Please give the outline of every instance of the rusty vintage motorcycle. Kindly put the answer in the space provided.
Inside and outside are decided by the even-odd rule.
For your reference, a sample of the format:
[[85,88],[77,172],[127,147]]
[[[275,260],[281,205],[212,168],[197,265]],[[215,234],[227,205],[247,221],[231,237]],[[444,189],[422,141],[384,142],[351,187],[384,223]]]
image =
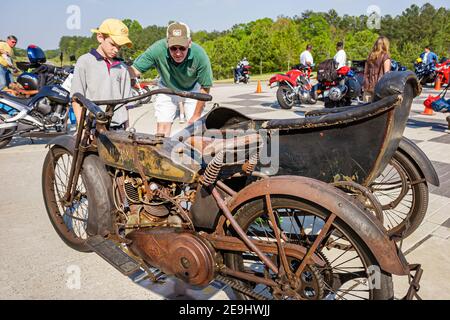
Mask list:
[[[269,149],[273,139],[279,144],[279,165],[275,175],[296,175],[309,177],[333,184],[356,196],[363,202],[367,202],[387,230],[389,235],[395,238],[400,242],[412,234],[423,221],[428,208],[429,196],[428,185],[439,186],[439,178],[431,162],[419,147],[403,136],[414,98],[422,93],[420,85],[413,72],[391,72],[384,76],[377,85],[376,91],[377,97],[374,103],[331,109],[320,109],[307,112],[304,118],[290,119],[265,119],[263,114],[254,119],[231,108],[217,106],[201,119],[202,125],[191,126],[178,135],[185,137],[199,135],[220,136],[220,131],[237,130],[266,130],[268,134],[265,144]],[[272,162],[268,158],[266,163],[257,169],[263,170]]]
[[[246,132],[229,139],[203,140],[200,136],[178,141],[158,135],[139,134],[134,131],[115,131],[110,129],[111,116],[118,107],[161,93],[170,94],[206,101],[212,96],[160,89],[138,97],[114,101],[92,102],[79,94],[73,97],[83,108],[76,136],[62,136],[53,140],[43,166],[42,181],[43,195],[48,215],[57,233],[68,246],[82,252],[95,252],[127,276],[143,270],[151,280],[156,280],[153,268],[178,278],[193,286],[204,287],[217,280],[231,287],[237,299],[286,299],[305,300],[328,299],[393,299],[392,274],[411,277],[412,281],[405,298],[410,299],[416,295],[422,271],[419,265],[410,265],[375,216],[359,202],[342,191],[318,180],[297,176],[269,177],[255,170],[263,141],[257,132]],[[239,191],[231,190],[229,181],[243,177],[256,178]],[[98,105],[108,105],[105,112]],[[235,157],[240,151],[245,157]]]

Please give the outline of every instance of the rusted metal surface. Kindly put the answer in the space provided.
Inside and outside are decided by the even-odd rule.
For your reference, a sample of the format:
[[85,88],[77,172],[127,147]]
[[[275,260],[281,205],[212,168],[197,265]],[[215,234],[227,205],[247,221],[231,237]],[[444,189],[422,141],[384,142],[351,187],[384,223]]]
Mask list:
[[201,169],[200,165],[184,153],[179,153],[173,154],[172,152],[179,144],[169,139],[157,140],[154,136],[141,134],[136,134],[136,147],[132,143],[133,141],[126,132],[106,132],[98,136],[98,148],[99,154],[102,159],[107,165],[133,172],[140,172],[135,163],[135,151],[138,155],[139,161],[143,168],[145,175],[151,177],[170,181],[186,183],[195,183],[199,177],[197,173]]
[[290,176],[284,176],[282,177],[274,177],[269,179],[258,181],[246,187],[236,196],[228,202],[228,208],[232,213],[241,205],[252,199],[259,197],[263,197],[267,194],[291,195],[318,204],[325,209],[334,214],[348,225],[366,244],[372,252],[383,270],[396,275],[409,275],[409,268],[405,260],[398,251],[395,242],[391,241],[386,233],[384,228],[380,222],[357,201],[354,200],[343,192],[329,185],[319,181],[304,177]]
[[[413,264],[415,265],[410,265],[411,275],[410,273],[409,278],[410,286],[406,295],[403,299],[404,300],[412,300],[415,298],[419,299],[417,300],[422,300],[420,296],[419,297],[418,292],[420,289],[420,281],[423,274],[423,269],[422,269],[420,264]],[[411,274],[414,272],[416,274]]]
[[280,276],[286,273],[291,280],[293,277],[289,263],[287,259],[286,253],[283,245],[281,241],[281,233],[278,227],[274,212],[271,203],[270,194],[266,194],[265,198],[266,202],[267,209],[267,213],[271,223],[272,229],[274,230],[274,234],[276,239],[279,255],[281,262],[282,267],[283,267],[280,271]]
[[264,254],[247,236],[239,225],[234,217],[221,197],[219,193],[216,189],[213,189],[212,192],[213,197],[215,198],[219,206],[226,217],[231,224],[233,228],[248,247],[251,250],[257,254],[257,255],[265,265],[271,269],[274,273],[278,273],[278,267],[266,256]]
[[305,257],[302,261],[299,267],[295,272],[296,279],[297,278],[299,278],[309,263],[312,256],[316,251],[319,247],[319,246],[324,239],[332,225],[336,217],[335,213],[331,213],[317,238],[316,239],[309,249]]
[[166,228],[157,228],[157,229],[145,231],[144,230],[134,231],[129,234],[127,238],[133,241],[130,249],[136,254],[143,258],[145,262],[161,270],[168,275],[174,275],[195,286],[206,286],[214,279],[215,271],[215,251],[206,241],[192,233],[186,232],[181,230]]
[[[241,240],[235,237],[219,235],[214,235],[203,233],[201,233],[201,236],[208,240],[217,250],[233,251],[238,252],[246,252],[250,251],[247,245]],[[307,250],[305,247],[299,245],[287,243],[283,243],[283,247],[285,254],[289,257],[294,258],[300,261],[305,257]],[[277,245],[275,242],[268,242],[257,240],[251,239],[252,243],[257,246],[264,253],[269,254],[273,254],[278,255],[279,253]],[[311,257],[311,262],[321,267],[325,266],[325,263],[318,255],[314,254]]]
[[241,272],[228,268],[224,268],[220,270],[221,273],[240,279],[266,285],[272,287],[277,287],[278,285],[275,281],[265,278],[260,277],[247,273]]

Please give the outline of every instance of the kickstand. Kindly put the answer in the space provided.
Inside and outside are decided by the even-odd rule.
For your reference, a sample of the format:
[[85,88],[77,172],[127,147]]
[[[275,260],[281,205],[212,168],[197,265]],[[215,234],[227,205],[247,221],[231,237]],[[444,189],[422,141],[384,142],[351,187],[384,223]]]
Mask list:
[[[411,271],[410,275],[409,276],[408,275],[409,279],[410,286],[406,295],[402,300],[413,300],[414,296],[417,300],[422,300],[422,299],[418,294],[419,289],[420,291],[420,284],[419,284],[423,273],[423,269],[422,269],[420,264],[409,265]],[[412,271],[416,273],[412,276]]]

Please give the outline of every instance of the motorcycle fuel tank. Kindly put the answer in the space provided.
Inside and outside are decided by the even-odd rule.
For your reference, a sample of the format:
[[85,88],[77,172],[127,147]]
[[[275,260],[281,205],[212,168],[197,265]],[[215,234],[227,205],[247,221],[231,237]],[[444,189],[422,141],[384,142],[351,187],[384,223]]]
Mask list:
[[117,168],[136,173],[143,171],[146,176],[168,181],[187,183],[192,183],[197,181],[199,177],[198,173],[202,166],[189,156],[185,150],[187,150],[182,143],[166,138],[165,139],[145,134],[135,134],[132,139],[129,132],[119,131],[108,131],[99,135],[98,140],[98,151],[101,158],[107,165]]

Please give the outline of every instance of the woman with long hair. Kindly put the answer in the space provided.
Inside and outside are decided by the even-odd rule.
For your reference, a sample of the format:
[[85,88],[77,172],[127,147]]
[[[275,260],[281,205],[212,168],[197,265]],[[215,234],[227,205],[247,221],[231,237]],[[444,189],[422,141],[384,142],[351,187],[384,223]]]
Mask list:
[[376,40],[371,52],[368,57],[365,67],[364,76],[364,102],[371,102],[374,97],[374,90],[376,85],[383,75],[390,72],[391,68],[390,47],[390,43],[387,37],[381,36]]

